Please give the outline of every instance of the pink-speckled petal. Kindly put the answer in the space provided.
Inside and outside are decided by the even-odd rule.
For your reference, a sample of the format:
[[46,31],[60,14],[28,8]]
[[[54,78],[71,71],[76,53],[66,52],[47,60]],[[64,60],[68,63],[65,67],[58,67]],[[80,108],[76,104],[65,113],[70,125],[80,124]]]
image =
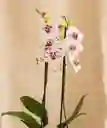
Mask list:
[[45,38],[48,39],[53,39],[55,42],[58,38],[58,35],[59,33],[57,25],[53,25],[50,32],[49,33],[45,33]]
[[66,36],[67,34],[67,39],[72,39],[72,42],[74,39],[75,43],[77,40],[80,44],[82,42],[84,35],[83,36],[82,32],[81,32],[74,26],[72,26],[68,28],[67,32]]

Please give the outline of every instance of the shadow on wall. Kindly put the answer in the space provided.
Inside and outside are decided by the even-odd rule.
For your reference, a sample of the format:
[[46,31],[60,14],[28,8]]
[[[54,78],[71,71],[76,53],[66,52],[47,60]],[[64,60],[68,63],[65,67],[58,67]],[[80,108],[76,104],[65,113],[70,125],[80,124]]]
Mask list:
[[83,44],[85,48],[83,53],[81,56],[81,61],[82,69],[76,76],[75,73],[71,72],[70,66],[69,65],[68,79],[68,83],[66,91],[66,95],[67,109],[68,115],[72,111],[80,97],[84,94],[89,94],[85,100],[84,105],[82,109],[83,112],[87,112],[87,114],[85,117],[81,117],[74,121],[71,125],[71,127],[82,128],[104,128],[104,124],[105,118],[106,108],[105,110],[106,104],[104,90],[104,85],[102,80],[103,74],[103,56],[101,50],[101,42],[100,23],[100,1],[96,0],[84,0],[80,1],[76,0],[72,0],[72,2],[69,0],[69,17],[71,17],[80,30],[83,31],[84,35],[85,35],[84,44]]

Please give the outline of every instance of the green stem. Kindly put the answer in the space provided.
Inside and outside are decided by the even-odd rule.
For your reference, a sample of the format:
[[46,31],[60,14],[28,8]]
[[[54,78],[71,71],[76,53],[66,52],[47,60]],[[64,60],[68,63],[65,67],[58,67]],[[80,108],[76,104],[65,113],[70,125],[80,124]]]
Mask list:
[[66,64],[65,55],[63,58],[63,64],[62,77],[62,85],[61,98],[61,104],[60,117],[60,128],[62,128],[62,124],[61,126],[62,120],[62,113],[64,100],[65,87],[65,83],[66,69]]
[[[44,77],[44,92],[42,102],[44,106],[45,109],[46,103],[46,91],[48,78],[48,62],[45,62],[45,66]],[[41,128],[44,128],[45,114],[45,112],[41,121]]]

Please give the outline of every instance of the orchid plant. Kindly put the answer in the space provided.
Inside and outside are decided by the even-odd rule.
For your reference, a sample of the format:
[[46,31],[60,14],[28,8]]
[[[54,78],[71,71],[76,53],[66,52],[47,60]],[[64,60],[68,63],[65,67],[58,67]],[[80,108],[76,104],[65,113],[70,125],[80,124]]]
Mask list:
[[52,24],[51,18],[49,17],[47,13],[41,12],[37,9],[36,10],[40,15],[44,21],[44,24],[43,29],[45,32],[46,41],[42,46],[42,54],[40,58],[36,58],[38,62],[39,61],[43,60],[48,62],[52,60],[64,58],[62,57],[66,56],[66,60],[68,58],[73,67],[76,73],[77,72],[81,69],[81,68],[79,60],[79,55],[83,50],[82,42],[83,38],[83,34],[75,27],[71,21],[64,16],[61,16],[61,23]]
[[[46,94],[46,90],[48,79],[48,65],[50,62],[55,60],[58,59],[62,60],[63,59],[62,79],[62,83],[61,102],[60,119],[60,123],[55,127],[60,128],[68,128],[68,124],[70,124],[73,120],[82,115],[86,115],[86,113],[84,113],[80,112],[83,104],[84,99],[86,96],[87,95],[83,95],[80,99],[72,114],[69,118],[66,117],[66,113],[64,101],[65,85],[66,67],[67,61],[68,63],[67,59],[69,60],[72,66],[76,73],[81,69],[81,66],[79,60],[79,56],[80,54],[83,50],[82,41],[84,36],[83,35],[73,24],[69,19],[64,16],[61,16],[61,20],[59,24],[57,23],[52,23],[52,21],[49,15],[45,12],[40,12],[37,8],[36,11],[42,18],[44,22],[43,29],[46,39],[46,40],[42,45],[42,54],[38,57],[36,59],[38,65],[41,62],[45,62],[44,81],[44,91],[43,96],[42,103],[37,101],[33,98],[29,96],[22,96],[20,99],[25,108],[29,111],[28,112],[22,111],[13,111],[3,112],[1,116],[8,115],[14,116],[19,118],[21,122],[22,122],[29,128],[43,128],[48,125],[48,112],[45,106]],[[62,121],[62,111],[64,111],[64,115],[65,121]],[[38,116],[38,120],[37,118]]]

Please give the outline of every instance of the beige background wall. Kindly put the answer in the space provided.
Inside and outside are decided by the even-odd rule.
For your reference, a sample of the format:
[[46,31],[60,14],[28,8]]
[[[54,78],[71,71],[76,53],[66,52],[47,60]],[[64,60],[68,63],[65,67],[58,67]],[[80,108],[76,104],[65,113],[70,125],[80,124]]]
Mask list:
[[[104,1],[96,0],[85,0],[81,1],[77,0],[53,0],[55,1],[49,0],[42,1],[38,0],[1,0],[2,6],[0,7],[1,11],[0,20],[0,31],[0,50],[0,101],[1,105],[0,108],[0,112],[8,110],[18,110],[23,109],[19,99],[23,95],[27,95],[34,96],[37,100],[41,100],[42,96],[43,88],[43,65],[39,66],[36,65],[35,57],[40,42],[44,39],[40,31],[42,23],[38,16],[35,12],[35,8],[37,7],[43,10],[49,11],[52,17],[57,18],[62,14],[67,15],[73,19],[75,23],[78,27],[84,33],[85,37],[83,44],[85,48],[84,52],[81,55],[81,60],[82,70],[77,74],[75,74],[70,64],[68,64],[67,77],[66,95],[67,115],[70,116],[73,110],[81,95],[85,94],[89,94],[86,99],[83,107],[83,111],[87,112],[87,116],[79,118],[70,125],[70,127],[79,128],[102,128],[107,127],[105,125],[106,113],[106,97],[105,93],[106,81],[106,61],[105,57],[106,29],[106,22],[107,16],[105,8],[106,9]],[[49,128],[55,128],[55,125],[59,122],[60,95],[61,79],[61,75],[60,71],[56,72],[53,72],[52,67],[54,63],[50,66],[49,73],[49,81],[47,94],[48,98],[47,106],[49,113]],[[1,122],[1,127],[4,128],[24,127],[24,125],[20,123],[18,119],[16,119],[9,117],[3,117]]]
[[[102,25],[101,32],[102,33],[103,33],[101,37],[102,37],[102,51],[104,56],[102,57],[104,58],[103,63],[104,61],[103,66],[103,82],[105,83],[104,86],[104,90],[106,94],[106,96],[107,98],[107,85],[106,87],[107,83],[107,76],[106,78],[107,74],[107,65],[106,67],[107,63],[107,50],[106,52],[107,44],[106,42],[107,38],[107,34],[106,36],[107,32],[107,8],[106,7],[107,1],[105,1],[102,3],[102,7],[101,14],[102,14],[101,19],[101,25],[102,23],[101,27]],[[107,119],[105,122],[105,127],[107,127]],[[106,99],[106,103],[107,103],[107,99]]]

